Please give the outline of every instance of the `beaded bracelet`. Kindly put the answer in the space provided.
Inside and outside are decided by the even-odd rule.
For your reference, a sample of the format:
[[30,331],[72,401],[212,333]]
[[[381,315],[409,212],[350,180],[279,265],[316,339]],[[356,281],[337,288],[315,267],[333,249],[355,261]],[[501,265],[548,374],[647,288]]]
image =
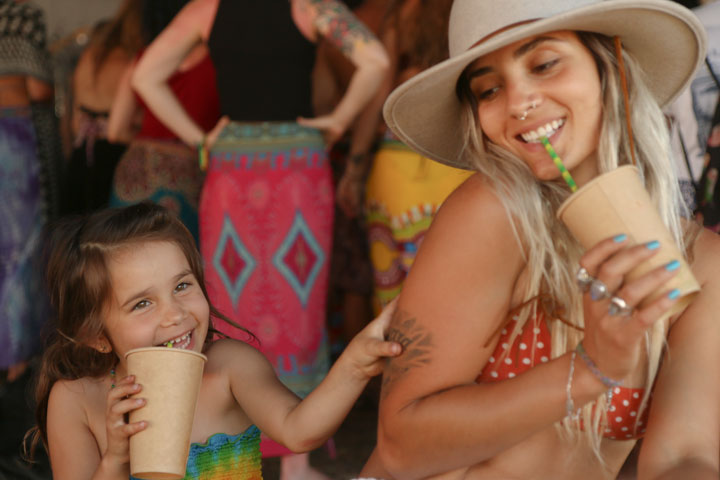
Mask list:
[[198,145],[198,150],[199,166],[202,171],[206,171],[208,166],[208,152],[206,146],[206,137],[207,136],[203,135],[202,139]]
[[582,344],[582,341],[577,345],[576,350],[579,355],[593,374],[609,389],[613,389],[622,385],[622,381],[615,380],[608,377],[603,374],[599,369],[592,359],[589,357]]
[[571,391],[573,378],[576,353],[574,350],[571,354],[570,365],[568,380],[566,386],[566,416],[572,420],[577,419],[579,409],[577,410],[575,409]]

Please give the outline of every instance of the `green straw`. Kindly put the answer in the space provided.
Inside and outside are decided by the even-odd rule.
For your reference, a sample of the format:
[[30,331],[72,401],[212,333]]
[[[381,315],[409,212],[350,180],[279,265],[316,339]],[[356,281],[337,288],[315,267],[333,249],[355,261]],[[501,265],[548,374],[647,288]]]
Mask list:
[[546,150],[552,159],[554,163],[560,172],[563,178],[566,182],[570,188],[572,192],[577,191],[578,187],[571,175],[562,162],[562,161],[552,146],[550,142],[547,137],[543,136],[541,140]]

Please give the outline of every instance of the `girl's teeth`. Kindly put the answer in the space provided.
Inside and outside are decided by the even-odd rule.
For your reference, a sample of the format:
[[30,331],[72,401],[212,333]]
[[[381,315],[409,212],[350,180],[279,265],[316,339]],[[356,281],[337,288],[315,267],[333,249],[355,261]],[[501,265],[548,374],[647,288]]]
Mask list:
[[164,346],[168,346],[172,345],[175,348],[184,348],[188,346],[190,341],[190,331],[188,333],[182,336],[164,343],[163,344]]

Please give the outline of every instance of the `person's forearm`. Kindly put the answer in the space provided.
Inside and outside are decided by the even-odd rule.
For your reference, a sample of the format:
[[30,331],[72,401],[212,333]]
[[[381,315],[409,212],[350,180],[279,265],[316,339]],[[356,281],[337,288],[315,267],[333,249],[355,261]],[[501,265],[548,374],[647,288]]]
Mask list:
[[107,140],[112,143],[129,143],[134,137],[136,132],[131,127],[131,121],[118,121],[117,117],[111,114],[107,126],[107,133],[106,131]]
[[[462,385],[434,393],[402,407],[392,406],[386,401],[381,401],[378,435],[378,451],[385,467],[399,479],[424,477],[478,464],[489,459],[558,421],[566,417],[566,389],[570,364],[570,353],[546,363],[541,364],[515,378],[494,383]],[[596,399],[606,389],[577,358],[572,385],[572,398],[576,408]]]
[[360,115],[352,131],[348,159],[345,172],[354,177],[362,177],[366,175],[369,168],[371,156],[370,154],[377,135],[378,127],[381,120],[381,107],[377,108],[374,99]]
[[389,70],[380,82],[380,86],[373,97],[359,115],[352,130],[349,153],[345,173],[353,177],[363,177],[367,174],[371,161],[371,151],[377,138],[378,128],[382,120],[382,108],[385,100],[390,90],[391,79]]
[[368,378],[361,378],[354,374],[342,355],[334,364],[323,381],[301,402],[290,413],[285,422],[284,431],[289,433],[282,439],[285,446],[296,452],[302,452],[309,451],[322,445],[340,426],[368,382]]
[[159,81],[153,78],[151,73],[146,71],[139,65],[133,77],[132,82],[133,87],[139,94],[156,117],[186,144],[193,147],[200,144],[206,133],[190,117],[168,85],[163,81]]
[[383,56],[383,60],[377,60],[360,65],[355,72],[352,77],[345,94],[334,110],[333,114],[342,124],[346,126],[350,125],[358,114],[370,101],[378,90],[387,71],[388,66]]

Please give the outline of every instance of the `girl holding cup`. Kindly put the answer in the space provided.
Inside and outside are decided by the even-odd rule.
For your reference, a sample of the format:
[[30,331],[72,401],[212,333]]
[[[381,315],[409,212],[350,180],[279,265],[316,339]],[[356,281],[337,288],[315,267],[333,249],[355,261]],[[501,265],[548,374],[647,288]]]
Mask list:
[[400,345],[382,340],[391,312],[387,311],[355,337],[319,386],[302,401],[279,381],[268,361],[257,349],[246,343],[226,338],[213,341],[212,319],[231,322],[209,303],[199,254],[191,234],[174,215],[158,205],[143,203],[128,207],[101,211],[85,218],[69,220],[54,229],[48,268],[51,297],[57,313],[56,329],[44,353],[36,391],[38,434],[48,448],[54,479],[129,479],[129,437],[151,426],[146,422],[128,422],[125,415],[144,406],[143,387],[127,371],[126,352],[140,347],[169,346],[200,352],[207,356],[192,427],[190,453],[185,478],[261,478],[260,431],[296,452],[306,452],[322,444],[334,433],[371,377],[380,373],[386,356],[400,353]]

